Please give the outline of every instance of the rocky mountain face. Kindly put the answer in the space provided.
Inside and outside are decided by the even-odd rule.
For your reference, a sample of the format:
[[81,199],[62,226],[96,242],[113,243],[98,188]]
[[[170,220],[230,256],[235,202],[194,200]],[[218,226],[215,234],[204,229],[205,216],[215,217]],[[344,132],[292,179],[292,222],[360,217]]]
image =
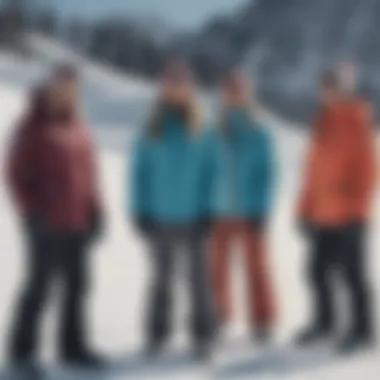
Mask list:
[[[80,19],[65,23],[65,39],[80,51],[95,60],[105,61],[127,72],[154,78],[158,76],[168,57],[181,55],[189,59],[203,84],[214,85],[229,67],[239,64],[244,65],[253,75],[254,84],[259,97],[264,103],[278,113],[295,120],[310,121],[316,104],[318,79],[324,70],[340,60],[350,60],[357,64],[360,74],[360,89],[380,108],[380,0],[247,0],[244,6],[236,8],[234,13],[213,18],[197,31],[190,33],[172,28],[152,15],[133,19],[119,15],[86,22]],[[15,25],[20,30],[20,17],[10,17],[4,4],[0,9],[0,45],[14,45]],[[51,37],[60,38],[61,23],[58,15],[47,9],[36,18],[37,30]],[[21,4],[25,14],[28,4],[36,0],[5,0],[11,4]]]
[[360,73],[360,88],[380,107],[380,0],[252,0],[234,14],[227,17],[220,17],[210,21],[201,31],[177,44],[182,52],[192,60],[200,75],[212,81],[216,79],[230,66],[239,63],[245,65],[253,74],[255,85],[262,100],[276,111],[296,120],[309,120],[313,112],[316,97],[318,77],[324,70],[340,60],[352,60],[358,65]]

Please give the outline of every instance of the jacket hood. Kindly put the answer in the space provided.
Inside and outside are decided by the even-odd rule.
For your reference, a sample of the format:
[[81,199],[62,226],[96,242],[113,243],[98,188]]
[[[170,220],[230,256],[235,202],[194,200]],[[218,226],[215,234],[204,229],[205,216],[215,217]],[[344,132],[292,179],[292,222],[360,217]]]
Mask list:
[[348,138],[356,132],[357,126],[357,120],[360,113],[364,107],[363,103],[355,99],[349,99],[345,100],[332,102],[323,106],[319,114],[316,132],[320,139],[331,138]]

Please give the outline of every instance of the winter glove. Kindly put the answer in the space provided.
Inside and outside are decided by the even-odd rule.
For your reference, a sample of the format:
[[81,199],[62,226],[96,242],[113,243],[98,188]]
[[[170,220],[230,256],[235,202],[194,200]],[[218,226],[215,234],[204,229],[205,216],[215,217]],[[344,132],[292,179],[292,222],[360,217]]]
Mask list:
[[154,224],[149,218],[143,217],[139,217],[135,219],[134,223],[136,228],[139,232],[139,233],[145,237],[150,237],[154,232]]
[[313,224],[305,220],[302,220],[302,219],[297,222],[297,227],[301,234],[302,235],[306,238],[311,238],[315,235],[316,229],[313,225]]
[[48,231],[46,224],[42,221],[40,217],[33,214],[29,214],[31,215],[27,215],[24,219],[24,228],[28,236],[33,237],[39,237],[46,234]]
[[207,238],[210,236],[211,232],[212,222],[211,218],[204,218],[198,222],[198,227],[200,235]]
[[93,215],[93,216],[91,220],[90,231],[89,235],[90,241],[93,241],[100,238],[103,233],[104,229],[104,223],[103,216],[98,212]]
[[258,232],[263,232],[266,230],[267,226],[267,221],[265,218],[261,217],[257,217],[250,220],[250,224],[253,229]]

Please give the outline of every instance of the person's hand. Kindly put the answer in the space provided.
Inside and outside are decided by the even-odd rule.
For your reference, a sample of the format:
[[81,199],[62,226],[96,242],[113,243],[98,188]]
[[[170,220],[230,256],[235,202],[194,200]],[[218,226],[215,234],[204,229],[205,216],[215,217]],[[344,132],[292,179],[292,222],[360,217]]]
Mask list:
[[37,236],[41,236],[46,234],[48,230],[47,226],[43,220],[38,216],[34,214],[30,214],[25,216],[23,221],[25,230],[28,235],[36,237]]
[[262,217],[258,217],[250,220],[250,224],[253,229],[258,232],[263,232],[266,230],[267,226],[267,219],[266,219]]
[[313,225],[309,222],[305,220],[302,219],[297,221],[297,228],[301,234],[302,235],[307,238],[309,238],[313,236],[315,231],[315,229]]
[[104,229],[104,223],[103,216],[99,213],[95,213],[92,218],[91,222],[90,231],[90,239],[93,240],[98,239],[102,236]]
[[198,222],[199,231],[201,235],[205,237],[209,237],[211,233],[212,221],[210,218],[204,218]]
[[143,217],[139,217],[138,219],[137,217],[134,223],[139,233],[145,237],[150,237],[154,232],[154,223],[148,218]]

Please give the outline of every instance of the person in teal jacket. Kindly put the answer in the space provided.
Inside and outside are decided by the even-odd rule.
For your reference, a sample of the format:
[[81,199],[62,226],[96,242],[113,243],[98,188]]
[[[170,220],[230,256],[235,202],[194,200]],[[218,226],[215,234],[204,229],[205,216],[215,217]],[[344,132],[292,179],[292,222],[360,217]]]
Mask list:
[[148,243],[152,251],[153,275],[148,316],[148,343],[149,353],[156,353],[166,341],[170,332],[172,283],[175,260],[179,248],[184,248],[188,262],[192,308],[191,328],[197,352],[203,355],[209,351],[213,326],[205,248],[206,238],[205,224],[201,223],[202,219],[201,185],[202,143],[202,126],[195,107],[194,84],[191,72],[184,62],[171,62],[165,69],[157,106],[136,144],[132,170],[132,208],[133,218],[136,226]]
[[274,315],[272,294],[269,277],[266,247],[267,227],[273,200],[275,180],[275,156],[272,138],[264,125],[251,114],[249,80],[242,71],[233,70],[222,83],[221,90],[224,111],[220,121],[216,127],[208,132],[204,142],[203,187],[203,201],[202,211],[212,222],[212,275],[214,292],[220,323],[227,322],[231,315],[231,300],[228,281],[231,244],[237,239],[243,244],[248,288],[248,301],[253,332],[255,337],[262,341],[270,337]]

